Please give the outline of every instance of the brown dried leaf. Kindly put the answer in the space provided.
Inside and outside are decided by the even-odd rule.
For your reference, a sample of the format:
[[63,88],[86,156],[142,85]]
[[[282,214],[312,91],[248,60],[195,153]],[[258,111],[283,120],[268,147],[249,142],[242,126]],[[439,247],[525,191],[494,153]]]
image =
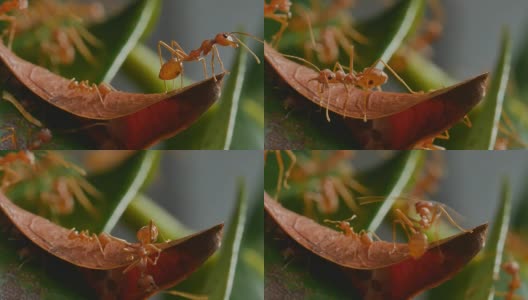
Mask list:
[[[157,141],[174,135],[187,128],[195,121],[215,102],[219,99],[224,72],[216,76],[217,82],[212,78],[167,93],[151,94],[144,94],[128,93],[115,90],[108,90],[102,85],[98,86],[100,93],[95,89],[76,88],[71,86],[72,80],[57,75],[44,68],[40,67],[21,59],[0,43],[0,59],[6,67],[3,76],[15,81],[11,85],[21,85],[31,92],[37,100],[43,100],[61,111],[71,116],[61,116],[65,119],[76,119],[80,124],[88,125],[95,123],[105,123],[106,130],[89,130],[91,135],[103,146],[131,149],[146,148]],[[35,106],[46,106],[32,98]],[[51,123],[59,123],[55,120],[50,120]],[[47,125],[47,120],[41,120]],[[103,100],[101,103],[100,94]]]
[[[328,98],[331,99],[329,106],[329,110],[341,116],[362,120],[365,113],[368,120],[377,119],[393,115],[406,110],[420,103],[435,99],[450,100],[443,96],[452,90],[461,89],[467,90],[464,94],[468,99],[461,97],[457,98],[456,102],[472,103],[471,108],[482,99],[484,91],[487,74],[483,74],[471,79],[453,86],[427,93],[415,93],[417,94],[368,91],[353,87],[349,87],[349,91],[346,90],[343,84],[331,84],[329,89],[330,97],[326,88],[322,94],[319,93],[319,83],[313,79],[319,75],[315,70],[290,60],[283,56],[269,45],[265,44],[265,59],[285,82],[307,99],[320,106],[326,108]],[[368,103],[366,109],[364,103]]]
[[425,290],[438,285],[452,277],[466,265],[483,247],[487,230],[487,224],[480,225],[469,232],[464,233],[439,241],[430,244],[426,253],[418,259],[409,256],[407,244],[397,244],[393,250],[393,243],[382,242],[373,242],[370,246],[362,245],[360,241],[353,239],[284,208],[265,193],[264,198],[265,210],[285,233],[306,249],[328,261],[340,266],[363,296],[364,299],[407,299],[416,295]]
[[355,269],[364,269],[368,270],[382,268],[402,261],[409,257],[409,253],[407,244],[397,244],[393,251],[393,243],[381,241],[375,242],[371,245],[362,244],[360,240],[347,237],[342,233],[321,225],[309,218],[300,215],[283,207],[265,193],[264,200],[264,208],[286,234],[311,252],[327,260],[344,267]]
[[[206,230],[177,240],[153,244],[162,251],[156,265],[147,264],[147,270],[144,274],[151,275],[158,289],[148,290],[138,287],[138,281],[142,275],[141,270],[136,267],[123,274],[123,270],[136,260],[130,260],[132,254],[124,249],[132,244],[104,233],[95,238],[84,238],[74,237],[70,235],[72,231],[55,224],[41,217],[26,211],[12,203],[4,194],[0,192],[0,209],[23,235],[43,250],[65,261],[82,268],[91,283],[102,298],[109,296],[113,299],[141,299],[181,282],[193,272],[211,255],[219,248],[222,234],[223,223]],[[155,259],[156,254],[152,254],[150,258]]]

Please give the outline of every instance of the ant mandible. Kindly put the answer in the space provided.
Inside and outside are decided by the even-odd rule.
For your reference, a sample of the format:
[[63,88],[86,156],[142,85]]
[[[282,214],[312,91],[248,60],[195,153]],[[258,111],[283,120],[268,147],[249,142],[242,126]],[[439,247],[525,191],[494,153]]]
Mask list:
[[[242,35],[250,37],[260,42],[260,40],[249,34],[241,32],[222,32],[224,33],[219,33],[212,39],[204,40],[199,48],[192,50],[187,54],[177,42],[173,40],[170,45],[162,41],[158,41],[158,53],[161,66],[159,74],[159,78],[165,81],[165,88],[167,92],[166,80],[171,80],[176,78],[180,75],[182,75],[181,82],[181,86],[183,86],[183,73],[184,71],[183,62],[197,61],[201,61],[202,63],[204,75],[207,79],[207,73],[205,60],[204,56],[205,56],[211,53],[211,69],[214,80],[217,81],[214,69],[214,65],[215,55],[219,62],[223,72],[226,72],[218,50],[216,45],[227,47],[237,48],[241,45],[252,54],[256,61],[260,64],[260,60],[254,52],[235,35]],[[164,63],[161,51],[162,47],[168,50],[172,55],[171,59]]]

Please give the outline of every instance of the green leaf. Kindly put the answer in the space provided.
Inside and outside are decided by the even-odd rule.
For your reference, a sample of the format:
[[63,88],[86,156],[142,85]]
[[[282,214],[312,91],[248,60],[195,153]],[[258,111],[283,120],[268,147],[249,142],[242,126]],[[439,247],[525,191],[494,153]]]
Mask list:
[[[265,148],[270,149],[349,149],[358,148],[358,145],[351,141],[350,134],[346,124],[340,117],[333,117],[331,123],[327,122],[324,116],[324,109],[318,108],[304,99],[295,99],[298,103],[286,103],[285,99],[290,98],[286,89],[277,90],[272,80],[265,80],[266,95],[265,108],[266,123],[265,132]],[[369,20],[362,24],[358,25],[358,31],[365,35],[369,41],[366,45],[355,45],[358,55],[356,69],[373,64],[378,58],[388,61],[401,45],[407,35],[412,34],[413,24],[418,21],[425,8],[425,0],[402,0],[382,14]],[[297,33],[290,33],[285,35],[281,43],[281,52],[294,55],[302,55],[306,35]],[[341,63],[347,66],[349,60],[346,53],[342,55]]]
[[[94,64],[87,61],[78,53],[76,53],[76,58],[73,64],[69,66],[59,66],[57,70],[59,74],[68,78],[76,78],[79,80],[88,80],[91,82],[110,82],[113,78],[146,29],[153,16],[161,4],[161,0],[140,0],[134,2],[117,15],[110,18],[99,24],[94,25],[88,29],[102,44],[101,48],[90,47],[93,56],[97,59],[97,63]],[[15,40],[14,47],[15,52],[24,58],[36,63],[40,58],[37,50],[42,41],[35,31],[31,31],[19,37]],[[47,30],[44,26],[37,30]]]
[[250,294],[252,300],[264,299],[264,290],[263,283],[265,270],[264,269],[264,211],[263,202],[261,198],[261,192],[258,192],[255,204],[250,211],[247,227],[244,233],[240,254],[240,262],[237,266],[235,278],[232,292],[231,299],[247,299]]
[[488,238],[486,246],[481,256],[476,258],[457,275],[452,279],[439,287],[432,290],[429,295],[429,299],[444,299],[448,298],[453,299],[484,300],[493,298],[495,292],[494,283],[499,277],[500,268],[510,220],[511,208],[511,201],[510,186],[507,180],[504,180],[501,193],[500,207],[495,217],[493,230]]
[[244,183],[240,181],[238,189],[238,197],[236,210],[233,214],[228,230],[223,240],[222,245],[217,262],[211,271],[205,289],[211,299],[220,299],[225,300],[230,299],[236,270],[240,259],[240,250],[243,233],[246,226],[247,202],[247,197]]
[[460,125],[453,128],[450,132],[450,139],[443,142],[437,143],[449,149],[470,149],[493,150],[494,148],[499,128],[499,124],[505,95],[509,78],[511,61],[511,41],[509,33],[506,30],[503,35],[499,60],[496,66],[493,77],[487,91],[486,96],[481,104],[468,115],[474,125],[470,128]]

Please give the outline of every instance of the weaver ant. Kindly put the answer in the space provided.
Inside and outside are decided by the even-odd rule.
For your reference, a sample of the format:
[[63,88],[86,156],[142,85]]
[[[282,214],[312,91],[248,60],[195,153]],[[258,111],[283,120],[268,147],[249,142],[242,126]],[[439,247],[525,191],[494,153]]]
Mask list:
[[[123,274],[124,274],[137,267],[141,273],[140,278],[138,281],[138,287],[143,288],[148,290],[157,289],[157,287],[153,277],[146,274],[148,265],[156,265],[162,251],[162,250],[153,244],[158,238],[158,229],[151,220],[148,225],[144,226],[137,231],[137,238],[140,243],[131,244],[122,250],[131,254],[128,260],[133,261],[130,265],[123,270]],[[156,253],[156,258],[152,259],[151,256]]]
[[[413,206],[419,218],[416,219],[406,214],[399,208],[394,209],[395,219],[393,222],[393,239],[394,249],[396,249],[396,225],[400,224],[408,238],[408,246],[410,256],[417,260],[420,257],[426,252],[429,245],[429,241],[425,232],[433,227],[438,221],[443,214],[451,224],[462,232],[469,232],[457,224],[447,211],[446,209],[446,205],[433,201],[419,200],[413,200]],[[365,197],[361,197],[361,205],[381,201],[382,201],[384,197],[370,196]],[[406,200],[408,199],[404,197],[398,197]]]
[[281,38],[284,31],[288,25],[288,21],[291,17],[291,13],[290,9],[293,4],[288,0],[272,0],[269,4],[265,2],[264,5],[264,18],[268,18],[280,22],[281,26],[278,32],[273,36],[272,41],[272,45],[277,46]]
[[290,164],[285,173],[284,170],[284,163],[281,154],[281,150],[264,150],[264,159],[266,162],[268,152],[275,152],[277,163],[279,168],[279,172],[277,184],[276,191],[275,199],[277,199],[284,184],[284,188],[289,188],[287,181],[294,166],[296,162],[296,156],[292,150],[283,150],[288,156],[290,160]]
[[[376,60],[370,67],[365,68],[360,72],[354,72],[354,47],[349,45],[349,65],[348,69],[349,73],[346,73],[343,66],[338,62],[335,63],[333,70],[327,69],[320,70],[317,66],[305,59],[299,57],[288,55],[283,55],[286,57],[297,59],[310,65],[319,72],[318,76],[313,78],[308,81],[317,81],[319,85],[318,93],[321,95],[326,87],[328,92],[326,111],[326,120],[330,122],[329,112],[330,94],[330,83],[342,83],[348,92],[348,86],[357,87],[369,91],[375,88],[381,92],[381,86],[387,82],[388,76],[383,70],[375,68],[379,63],[383,64],[407,89],[411,93],[415,93],[393,69],[381,59]],[[368,97],[365,97],[364,101],[363,116],[363,121],[367,122],[367,116],[366,112]],[[309,19],[308,21],[312,43],[315,47],[315,40]],[[346,101],[344,105],[346,106]]]
[[515,296],[515,291],[520,288],[522,283],[520,275],[520,266],[516,261],[512,260],[502,264],[501,267],[507,274],[511,276],[511,280],[508,286],[508,292],[502,293],[496,292],[495,295],[500,295],[505,297],[505,300],[524,299],[516,295]]
[[431,202],[432,201],[419,200],[414,205],[416,212],[420,218],[418,219],[413,219],[406,215],[399,208],[395,209],[396,219],[393,223],[393,241],[396,242],[396,224],[400,224],[404,230],[408,238],[408,246],[411,257],[417,259],[425,253],[429,245],[428,237],[424,232],[431,228],[438,220],[443,215],[445,215],[449,222],[458,229],[463,232],[468,232],[455,222],[446,210],[443,204]]
[[5,21],[10,23],[9,27],[2,34],[3,37],[7,32],[9,36],[8,43],[8,48],[11,49],[14,38],[15,33],[16,19],[14,16],[10,16],[5,13],[15,10],[22,10],[27,9],[28,5],[28,0],[8,0],[0,4],[0,21]]
[[[176,41],[172,40],[170,46],[166,43],[162,41],[158,41],[158,56],[159,54],[161,69],[160,67],[159,78],[165,81],[165,88],[167,92],[166,81],[174,79],[181,75],[181,86],[183,86],[183,75],[184,69],[183,62],[197,61],[201,61],[205,78],[208,78],[207,75],[206,65],[204,56],[206,56],[211,52],[211,66],[212,76],[217,82],[214,66],[215,55],[218,60],[223,72],[226,72],[218,50],[216,45],[227,47],[238,48],[241,44],[254,58],[260,65],[260,61],[256,54],[244,43],[235,35],[240,35],[247,36],[259,41],[257,38],[249,34],[241,32],[223,32],[215,35],[214,39],[204,40],[199,48],[192,50],[187,54],[180,45]],[[171,54],[171,58],[167,62],[163,62],[162,51],[162,47],[168,50]]]
[[79,90],[82,92],[96,92],[100,101],[103,105],[104,106],[105,105],[104,100],[107,94],[114,90],[114,88],[108,84],[104,83],[102,83],[98,85],[94,83],[90,84],[88,80],[84,80],[80,82],[76,81],[76,79],[72,78],[68,84],[68,88],[71,89]]
[[[349,218],[344,220],[338,221],[331,220],[325,219],[324,221],[325,223],[334,224],[337,228],[341,230],[345,236],[350,237],[361,242],[362,245],[370,246],[373,242],[372,238],[366,230],[362,230],[358,233],[355,232],[353,228],[349,223],[356,218],[356,215],[353,215]],[[376,239],[381,240],[376,234],[372,232],[372,234]]]

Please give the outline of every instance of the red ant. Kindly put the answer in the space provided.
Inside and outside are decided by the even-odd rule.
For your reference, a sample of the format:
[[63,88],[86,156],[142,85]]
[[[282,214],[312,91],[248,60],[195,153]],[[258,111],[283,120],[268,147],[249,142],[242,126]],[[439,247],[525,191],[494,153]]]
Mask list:
[[[151,275],[146,275],[145,273],[149,264],[156,265],[162,251],[162,250],[153,244],[158,238],[158,229],[151,220],[148,225],[144,226],[138,230],[137,235],[138,243],[129,245],[128,247],[124,248],[124,251],[132,253],[128,260],[135,261],[123,270],[123,274],[137,267],[141,273],[140,278],[138,281],[138,286],[150,290],[157,289],[154,279]],[[156,259],[152,259],[151,256],[155,253],[157,253]]]
[[[463,232],[468,232],[458,225],[446,210],[445,205],[434,201],[419,200],[414,202],[413,206],[420,219],[415,219],[403,213],[401,209],[397,208],[394,211],[395,215],[395,219],[393,222],[393,239],[394,249],[396,249],[396,225],[399,224],[401,225],[408,238],[408,246],[410,256],[416,259],[420,257],[426,252],[429,245],[429,241],[425,232],[430,229],[436,224],[442,215],[445,215],[449,222],[458,229]],[[361,199],[367,201],[361,201],[361,205],[375,202],[382,201],[383,197],[369,196],[367,197],[361,197]],[[400,197],[404,199],[406,197]]]
[[408,243],[409,250],[411,257],[416,259],[422,256],[426,251],[429,245],[428,238],[424,232],[431,228],[438,220],[444,214],[450,223],[463,232],[468,232],[461,227],[453,220],[444,207],[444,205],[438,203],[434,203],[430,201],[420,200],[415,203],[414,206],[417,214],[419,215],[420,219],[413,219],[404,214],[400,209],[395,209],[396,219],[393,223],[393,241],[396,242],[396,224],[400,224],[404,230],[409,240]]
[[81,91],[82,92],[96,92],[100,101],[103,105],[104,106],[105,105],[104,98],[105,98],[107,94],[115,90],[113,87],[108,84],[104,83],[97,85],[94,83],[90,84],[88,80],[84,80],[79,83],[75,78],[72,78],[69,83],[68,86],[69,89],[76,89]]
[[[215,55],[219,62],[223,72],[226,72],[218,50],[216,45],[227,47],[237,48],[241,45],[252,54],[256,61],[260,64],[260,61],[256,54],[244,43],[235,35],[242,35],[247,36],[259,41],[257,38],[249,34],[241,32],[222,32],[224,33],[219,33],[212,39],[204,40],[199,48],[192,50],[187,54],[179,44],[173,40],[170,46],[166,43],[162,41],[158,41],[158,52],[161,66],[159,74],[159,78],[165,81],[174,79],[182,74],[181,83],[183,87],[183,73],[184,71],[183,62],[196,61],[201,61],[203,67],[204,75],[207,79],[207,73],[205,60],[204,56],[205,56],[211,53],[211,66],[212,76],[216,82],[216,78],[214,68]],[[172,58],[164,63],[161,51],[162,47],[168,50],[171,54]],[[166,92],[167,90],[166,81],[165,83]]]
[[28,5],[28,0],[9,0],[3,2],[0,6],[0,20],[5,21],[10,23],[10,25],[2,35],[5,35],[7,31],[9,33],[8,48],[11,49],[11,48],[15,33],[16,18],[12,16],[8,16],[6,13],[14,10],[20,10],[27,9]]
[[[348,92],[348,86],[354,86],[369,91],[376,87],[381,92],[381,86],[387,82],[388,78],[387,74],[381,70],[375,67],[381,62],[411,93],[415,93],[393,69],[381,59],[376,60],[371,66],[364,69],[360,72],[354,72],[354,47],[350,45],[348,48],[350,52],[349,55],[350,63],[348,69],[349,73],[346,73],[343,66],[338,62],[335,63],[333,71],[328,69],[321,70],[311,62],[299,57],[288,55],[283,55],[286,57],[297,59],[310,65],[319,72],[318,76],[311,79],[307,82],[316,81],[319,83],[319,93],[322,94],[325,88],[328,90],[327,104],[326,109],[326,118],[329,123],[330,121],[329,113],[330,91],[330,83],[342,83]],[[312,45],[316,47],[315,40],[310,20],[307,17]],[[367,116],[366,112],[368,97],[365,97],[363,116],[364,123],[367,121]],[[344,105],[346,106],[346,101]]]
[[[340,221],[336,221],[325,219],[323,222],[333,224],[344,233],[345,236],[350,237],[361,242],[362,245],[370,246],[373,242],[373,241],[368,232],[364,230],[362,230],[358,233],[355,232],[352,226],[350,226],[350,222],[356,218],[356,215],[352,215],[350,218]],[[381,240],[376,234],[372,232],[372,234],[376,239]]]
[[[522,282],[521,281],[520,274],[520,269],[519,264],[515,261],[508,261],[510,262],[503,263],[501,267],[505,272],[511,276],[511,280],[508,286],[508,292],[504,295],[506,300],[509,300],[518,299],[519,297],[515,295],[515,291],[521,287]],[[494,293],[497,294],[503,294],[501,293]]]
[[276,21],[281,24],[279,31],[273,36],[272,41],[273,46],[277,46],[281,38],[284,31],[288,25],[288,21],[291,17],[291,13],[290,9],[293,4],[288,0],[272,0],[269,4],[265,2],[264,5],[264,18],[268,18]]

